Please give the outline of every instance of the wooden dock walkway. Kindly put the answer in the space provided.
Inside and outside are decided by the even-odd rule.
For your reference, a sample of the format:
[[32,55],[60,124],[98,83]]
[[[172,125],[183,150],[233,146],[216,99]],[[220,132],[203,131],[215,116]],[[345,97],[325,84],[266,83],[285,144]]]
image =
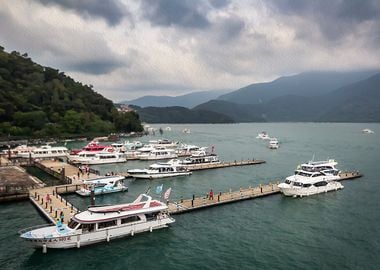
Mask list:
[[100,176],[90,171],[89,175],[84,172],[80,173],[79,168],[73,165],[67,163],[54,160],[40,160],[42,161],[35,162],[34,165],[49,174],[61,180],[65,183],[70,184],[78,184],[82,183],[82,180],[87,180],[94,179]]
[[[183,199],[179,201],[175,202],[169,202],[168,207],[169,213],[174,215],[207,208],[221,205],[240,201],[258,198],[276,194],[280,193],[280,189],[278,187],[278,182],[276,183],[271,183],[254,187],[242,188],[237,191],[233,191],[214,193],[213,198],[210,198],[208,193],[201,197],[195,197],[195,195],[190,199]],[[358,172],[344,172],[340,174],[340,181],[354,179],[358,178],[363,175]]]
[[212,169],[222,168],[231,167],[242,166],[255,165],[265,163],[265,161],[252,159],[253,160],[244,160],[238,161],[236,160],[232,162],[226,162],[214,163],[203,165],[202,164],[196,165],[189,165],[185,167],[191,171],[205,170]]
[[73,192],[81,188],[81,184],[70,184],[68,185],[54,186],[35,189],[30,190],[29,197],[32,202],[44,216],[54,224],[56,223],[57,219],[61,217],[61,213],[63,213],[63,223],[68,223],[73,215],[75,215],[79,210],[61,196],[58,194]]

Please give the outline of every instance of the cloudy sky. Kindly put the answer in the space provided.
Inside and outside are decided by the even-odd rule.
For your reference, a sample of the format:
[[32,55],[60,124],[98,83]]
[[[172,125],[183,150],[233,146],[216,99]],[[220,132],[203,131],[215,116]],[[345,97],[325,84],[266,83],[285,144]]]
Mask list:
[[12,0],[0,2],[0,44],[8,51],[27,52],[33,60],[43,65],[57,68],[85,84],[93,84],[96,91],[115,101],[130,99],[146,95],[178,95],[195,91],[210,90],[236,89],[255,82],[269,81],[278,77],[313,70],[347,70],[380,68],[380,0],[322,0],[318,1],[288,0],[116,0]]

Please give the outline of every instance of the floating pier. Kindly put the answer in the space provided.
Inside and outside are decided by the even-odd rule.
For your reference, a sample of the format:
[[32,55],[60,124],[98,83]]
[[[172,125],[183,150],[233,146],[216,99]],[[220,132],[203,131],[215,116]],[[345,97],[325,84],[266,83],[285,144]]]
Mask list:
[[232,167],[242,166],[255,165],[265,163],[265,161],[252,159],[253,160],[245,160],[229,162],[212,163],[203,165],[202,164],[196,165],[188,165],[185,167],[192,171],[204,170],[221,168]]
[[[64,223],[67,224],[70,220],[72,216],[76,214],[79,210],[61,196],[59,194],[67,193],[71,193],[81,188],[81,184],[72,184],[68,185],[64,185],[48,187],[37,189],[32,189],[29,193],[29,197],[32,202],[43,215],[50,221],[54,224],[58,221],[56,220],[59,219]],[[63,217],[63,220],[60,219]]]
[[[195,195],[190,199],[182,199],[179,201],[173,202],[169,202],[168,206],[169,208],[168,210],[171,215],[180,214],[212,207],[235,202],[252,199],[263,197],[280,193],[280,189],[278,187],[278,182],[276,183],[271,183],[263,185],[256,187],[250,187],[236,191],[233,191],[214,193],[213,198],[210,198],[209,193],[201,197],[195,197]],[[354,179],[358,178],[363,176],[358,172],[344,172],[340,173],[340,177],[339,181]]]
[[62,180],[63,182],[68,184],[72,183],[74,184],[79,183],[83,183],[79,180],[90,180],[99,177],[93,170],[90,170],[90,173],[87,174],[82,171],[82,174],[79,169],[79,168],[73,165],[67,163],[54,160],[42,160],[34,163],[34,165],[52,176]]

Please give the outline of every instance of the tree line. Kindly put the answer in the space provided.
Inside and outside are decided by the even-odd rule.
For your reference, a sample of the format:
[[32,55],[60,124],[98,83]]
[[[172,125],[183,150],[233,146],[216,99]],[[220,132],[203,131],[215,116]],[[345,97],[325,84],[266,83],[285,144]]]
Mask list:
[[27,55],[15,51],[8,53],[0,45],[0,136],[32,136],[36,137],[55,136],[62,136],[78,134],[105,134],[113,132],[122,132],[143,131],[137,112],[119,112],[112,102],[93,90],[92,85],[83,85],[56,69],[39,65],[33,62]]

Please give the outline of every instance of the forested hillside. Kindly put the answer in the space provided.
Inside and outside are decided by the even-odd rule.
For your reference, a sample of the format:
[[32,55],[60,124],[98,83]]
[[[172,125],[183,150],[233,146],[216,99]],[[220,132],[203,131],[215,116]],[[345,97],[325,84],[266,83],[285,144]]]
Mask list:
[[94,91],[91,86],[81,84],[58,70],[36,64],[25,54],[21,54],[17,52],[8,53],[0,46],[0,136],[53,136],[73,134],[98,134],[116,131],[138,131],[143,130],[138,116],[135,112],[125,113],[118,113],[112,102]]

